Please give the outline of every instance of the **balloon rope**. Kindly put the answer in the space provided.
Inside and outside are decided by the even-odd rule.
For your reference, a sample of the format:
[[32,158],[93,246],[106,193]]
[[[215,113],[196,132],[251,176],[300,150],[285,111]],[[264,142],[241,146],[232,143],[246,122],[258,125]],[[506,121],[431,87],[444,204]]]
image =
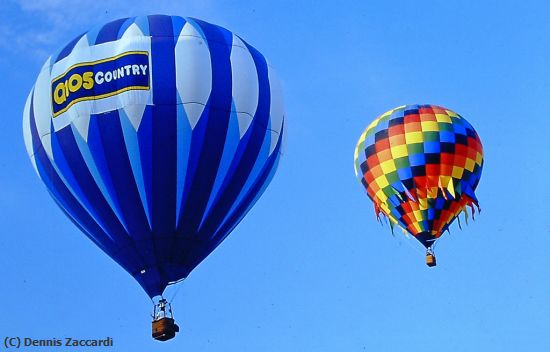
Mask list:
[[169,302],[171,304],[175,298],[179,291],[183,285],[182,286],[181,284],[177,286],[176,290],[173,295]]
[[435,248],[438,242],[441,237],[441,236],[437,238],[436,238],[433,243],[431,247],[434,251],[435,249]]
[[404,239],[408,246],[410,247],[417,252],[423,255],[424,257],[425,253],[424,252],[420,250],[417,246],[415,246],[411,243],[409,242],[415,237],[411,235],[409,236],[405,236],[405,238]]

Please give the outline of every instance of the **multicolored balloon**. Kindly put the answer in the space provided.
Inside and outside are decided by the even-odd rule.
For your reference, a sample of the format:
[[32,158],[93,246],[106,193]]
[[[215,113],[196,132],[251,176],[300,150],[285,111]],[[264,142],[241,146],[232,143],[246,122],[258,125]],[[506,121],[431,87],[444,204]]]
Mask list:
[[355,169],[356,175],[366,189],[369,198],[373,201],[377,218],[381,213],[388,218],[392,226],[397,225],[420,241],[430,252],[434,243],[466,207],[470,207],[473,217],[475,204],[479,211],[478,201],[474,192],[480,179],[483,165],[483,149],[480,139],[473,127],[462,117],[449,109],[432,105],[406,105],[389,111],[383,114],[370,124],[360,137],[355,150]]
[[70,219],[99,247],[131,274],[151,297],[161,295],[168,285],[184,278],[225,239],[256,202],[271,181],[279,162],[284,131],[284,114],[281,89],[273,71],[262,54],[243,40],[226,29],[196,19],[156,15],[120,19],[93,29],[77,37],[46,61],[29,96],[24,110],[23,127],[27,150],[34,167],[55,201]]

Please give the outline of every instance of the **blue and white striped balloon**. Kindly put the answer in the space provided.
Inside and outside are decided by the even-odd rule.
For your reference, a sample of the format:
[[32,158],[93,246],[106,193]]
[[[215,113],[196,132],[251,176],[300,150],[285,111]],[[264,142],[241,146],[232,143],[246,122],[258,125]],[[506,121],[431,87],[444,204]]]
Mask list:
[[156,15],[116,20],[79,36],[46,61],[28,98],[24,109],[23,126],[26,147],[33,165],[56,202],[71,220],[98,246],[131,274],[151,297],[162,294],[167,285],[186,277],[203,259],[219,245],[247,213],[264,191],[276,171],[282,148],[284,114],[281,89],[272,69],[257,50],[226,29],[196,19]]

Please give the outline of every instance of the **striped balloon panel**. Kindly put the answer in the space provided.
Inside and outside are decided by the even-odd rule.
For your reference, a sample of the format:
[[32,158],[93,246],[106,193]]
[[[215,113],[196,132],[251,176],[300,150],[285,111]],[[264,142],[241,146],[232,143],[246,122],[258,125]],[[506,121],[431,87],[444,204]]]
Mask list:
[[161,294],[168,284],[184,278],[211,252],[217,247],[243,218],[265,190],[277,168],[281,154],[284,123],[282,95],[275,73],[262,54],[243,40],[225,29],[196,19],[156,15],[121,19],[93,29],[78,37],[47,60],[27,100],[24,112],[23,127],[27,150],[34,167],[55,201],[73,222],[97,245],[131,274],[151,297]]

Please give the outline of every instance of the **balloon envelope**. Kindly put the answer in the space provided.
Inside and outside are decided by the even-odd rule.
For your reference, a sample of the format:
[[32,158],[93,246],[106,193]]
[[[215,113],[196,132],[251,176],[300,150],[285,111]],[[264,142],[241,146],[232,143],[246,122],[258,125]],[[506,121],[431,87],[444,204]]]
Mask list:
[[370,124],[360,137],[355,152],[355,172],[374,204],[377,216],[381,213],[388,217],[392,226],[397,225],[412,235],[429,249],[432,245],[467,206],[479,205],[474,192],[480,179],[483,165],[483,151],[480,139],[473,127],[463,117],[448,109],[433,105],[409,105],[399,107],[383,114]]
[[66,214],[93,242],[131,274],[151,297],[161,294],[168,284],[184,278],[211,252],[219,245],[246,214],[264,191],[275,173],[281,153],[284,117],[281,92],[273,71],[262,54],[240,38],[223,28],[195,19],[156,15],[116,20],[80,35],[46,61],[29,96],[24,110],[23,127],[27,150],[34,167],[55,201]]

